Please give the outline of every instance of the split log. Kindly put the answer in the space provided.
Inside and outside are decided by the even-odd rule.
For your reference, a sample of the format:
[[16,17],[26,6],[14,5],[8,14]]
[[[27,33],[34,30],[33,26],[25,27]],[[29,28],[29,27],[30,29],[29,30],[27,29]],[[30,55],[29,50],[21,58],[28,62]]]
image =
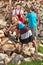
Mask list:
[[4,37],[4,33],[1,29],[0,31],[0,38],[3,37]]

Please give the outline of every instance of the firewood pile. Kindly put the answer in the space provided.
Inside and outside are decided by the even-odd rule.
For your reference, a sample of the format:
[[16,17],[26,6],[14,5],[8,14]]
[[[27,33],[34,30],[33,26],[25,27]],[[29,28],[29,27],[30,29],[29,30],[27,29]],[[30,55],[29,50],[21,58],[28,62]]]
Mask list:
[[[30,56],[31,57],[31,55],[33,56],[35,54],[35,49],[32,44],[26,44],[26,45],[24,45],[24,47],[22,47],[21,43],[18,43],[18,42],[16,43],[15,41],[12,41],[9,39],[9,37],[5,37],[5,35],[4,35],[4,29],[6,28],[7,22],[4,20],[5,19],[5,17],[7,17],[8,19],[9,15],[7,15],[10,12],[8,11],[8,2],[6,2],[5,3],[3,1],[0,1],[0,14],[1,16],[0,16],[0,56],[1,58],[0,58],[0,61],[3,61],[6,64],[6,63],[11,62],[14,63],[15,62],[15,63],[18,63],[19,65],[20,61],[25,60],[25,58],[24,58],[25,56]],[[32,4],[34,7],[37,13],[37,16],[38,16],[38,24],[39,26],[38,26],[39,34],[40,34],[40,36],[43,36],[43,1],[37,0],[37,1],[29,1],[28,3],[27,2],[26,3],[24,1],[22,1],[22,6],[25,6],[27,4],[27,6],[30,6]],[[31,62],[31,59],[29,58],[28,59],[30,59]],[[22,56],[22,55],[24,55]],[[29,5],[28,4],[29,4]],[[6,16],[7,15],[7,16]],[[4,18],[4,19],[3,18]],[[4,57],[4,58],[3,58]],[[27,60],[26,60],[27,61]],[[7,61],[7,62],[6,61]],[[19,62],[19,63],[18,62]]]
[[[38,24],[38,28],[39,34],[38,32],[39,36],[43,36],[43,0],[41,0],[37,1],[39,0],[34,1],[36,0],[32,0],[27,2],[24,1],[20,2],[22,1],[17,2],[17,1],[13,4],[12,9],[16,4],[20,4],[19,3],[24,7],[26,8],[24,9],[28,9],[28,7],[30,7],[32,5],[34,7],[38,17],[37,20]],[[7,20],[9,17],[9,11],[11,11],[7,9],[9,9],[9,3],[8,2],[0,1],[0,13],[3,13],[3,15]]]

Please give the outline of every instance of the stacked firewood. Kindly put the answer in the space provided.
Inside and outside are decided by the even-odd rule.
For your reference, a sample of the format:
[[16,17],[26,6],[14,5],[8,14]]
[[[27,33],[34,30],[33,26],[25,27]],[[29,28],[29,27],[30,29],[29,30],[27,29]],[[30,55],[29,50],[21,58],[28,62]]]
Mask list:
[[[2,13],[0,18],[0,56],[1,58],[0,58],[0,61],[3,60],[5,64],[9,62],[12,61],[13,64],[15,60],[15,63],[18,63],[18,61],[24,60],[24,58],[25,56],[30,56],[35,54],[35,48],[33,47],[32,43],[30,43],[22,46],[22,44],[20,42],[15,42],[15,41],[13,41],[11,39],[9,39],[9,37],[7,37],[4,35],[4,30],[5,30],[7,23],[4,19],[2,19],[3,17],[4,16],[5,19],[7,14],[7,15],[7,18],[9,17],[9,15],[7,15],[10,12],[8,11],[8,7],[7,6],[8,5],[8,2],[7,3],[0,2],[1,4],[0,4],[0,11]],[[38,27],[40,33],[39,34],[40,34],[40,36],[43,36],[43,3],[42,2],[40,2],[40,0],[39,1],[29,1],[28,3],[27,2],[22,1],[23,6],[25,6],[25,4],[27,4],[27,6],[30,6],[32,4],[34,6],[35,10],[37,10],[36,12],[38,13],[38,25],[40,26]],[[13,34],[11,36],[17,36]],[[8,13],[6,14],[6,12]],[[2,15],[4,15],[2,16]],[[40,28],[42,28],[40,29]],[[15,40],[15,38],[14,39]],[[22,55],[24,55],[22,56]],[[2,4],[3,3],[3,4]],[[28,5],[29,4],[29,5]],[[41,31],[41,32],[40,31]],[[20,55],[19,55],[20,54]],[[4,57],[4,58],[3,58]],[[6,62],[7,61],[7,62]]]
[[[36,0],[32,0],[27,2],[25,1],[21,1],[17,2],[17,1],[13,3],[12,9],[16,4],[20,4],[24,7],[26,7],[24,8],[28,10],[28,6],[29,7],[32,5],[34,7],[38,17],[37,16],[38,21],[37,19],[38,24],[38,28],[39,34],[38,32],[39,36],[43,36],[43,0],[41,0],[37,1],[39,0],[34,1]],[[8,2],[0,1],[0,12],[4,14],[2,15],[6,18],[4,19],[7,20],[9,19],[9,12],[10,14],[9,7],[9,3]]]

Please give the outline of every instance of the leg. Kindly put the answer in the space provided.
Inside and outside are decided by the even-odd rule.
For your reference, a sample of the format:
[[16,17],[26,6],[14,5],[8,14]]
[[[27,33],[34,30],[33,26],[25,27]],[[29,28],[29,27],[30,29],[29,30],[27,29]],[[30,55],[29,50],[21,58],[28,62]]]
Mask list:
[[37,42],[37,27],[33,28],[31,28],[33,36],[33,44],[35,48],[36,52],[37,52],[38,43]]
[[37,42],[35,41],[37,40],[33,40],[33,45],[35,48],[35,52],[39,51],[37,50],[38,46]]
[[32,48],[33,44],[34,43],[30,42],[28,44],[29,48]]

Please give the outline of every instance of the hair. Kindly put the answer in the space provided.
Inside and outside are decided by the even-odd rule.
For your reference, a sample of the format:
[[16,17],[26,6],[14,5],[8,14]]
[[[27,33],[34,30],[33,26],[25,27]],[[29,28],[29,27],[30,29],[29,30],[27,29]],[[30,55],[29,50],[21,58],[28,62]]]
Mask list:
[[35,9],[32,5],[30,8],[30,10],[35,11]]

